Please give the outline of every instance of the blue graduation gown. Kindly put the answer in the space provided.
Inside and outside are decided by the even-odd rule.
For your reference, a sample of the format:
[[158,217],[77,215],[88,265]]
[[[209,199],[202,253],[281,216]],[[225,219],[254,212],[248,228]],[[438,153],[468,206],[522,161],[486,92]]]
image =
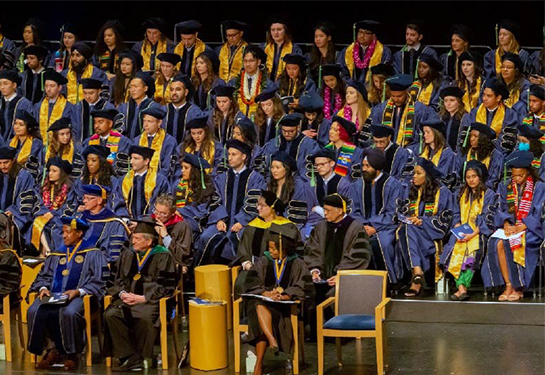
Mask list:
[[526,67],[531,74],[537,74],[542,76],[545,75],[545,71],[540,63],[540,57],[541,51],[537,50],[531,54],[528,60]]
[[256,124],[256,131],[257,137],[256,144],[261,148],[269,141],[277,136],[277,129],[276,122],[271,118],[266,120],[263,124]]
[[[215,176],[221,172],[224,172],[227,167],[228,169],[227,157],[225,148],[217,141],[213,141],[214,151],[214,157],[211,163],[211,175]],[[181,163],[177,161],[174,165],[173,172],[172,170],[170,179],[179,180],[181,177]],[[182,149],[183,143],[176,146],[176,155],[180,156],[186,152]],[[204,159],[199,150],[192,153]]]
[[13,221],[22,235],[24,235],[23,228],[33,220],[34,190],[35,181],[31,174],[26,169],[21,169],[18,173],[16,178],[10,181],[8,174],[0,174],[0,210],[11,213]]
[[211,86],[210,90],[207,92],[202,84],[195,88],[195,94],[193,98],[195,104],[206,114],[212,112],[215,106],[215,102],[216,96],[213,92],[214,88],[218,86],[227,86],[226,82],[218,77],[216,77]]
[[312,211],[312,208],[318,205],[318,201],[317,198],[307,182],[296,176],[294,192],[291,198],[286,204],[286,208],[282,216],[283,216],[292,222],[297,226],[301,233],[303,240],[307,239],[313,227],[322,220],[320,215]]
[[[277,45],[273,41],[276,53],[273,57],[273,61],[272,66],[275,71],[271,71],[269,72],[271,80],[276,81],[279,77],[279,75],[276,75],[278,69],[273,67],[278,67],[280,61],[283,48],[278,49]],[[291,54],[303,55],[301,48],[296,44],[292,42],[292,49]],[[267,43],[262,43],[258,46],[262,49],[265,50]],[[263,64],[267,65],[267,61],[262,61]],[[284,47],[284,45],[281,46]],[[269,59],[269,57],[266,58]]]
[[[32,141],[31,149],[29,157],[25,163],[24,168],[30,171],[31,170],[37,172],[43,169],[44,161],[44,151],[45,151],[43,143],[41,139],[35,138]],[[18,157],[20,152],[22,148],[22,143],[18,141],[16,158]],[[7,142],[7,146],[10,144],[11,140]],[[29,162],[34,165],[28,165]]]
[[411,54],[413,50],[409,51],[403,50],[396,51],[393,55],[392,64],[395,70],[396,74],[406,74],[414,76],[418,59],[421,53],[425,53],[432,56],[436,59],[438,59],[436,51],[432,48],[428,46],[421,45],[418,51],[416,51]]
[[[175,153],[177,147],[175,139],[169,134],[165,134],[165,136],[160,152],[160,162],[158,166],[158,171],[168,179],[171,172],[171,163],[172,157]],[[144,132],[135,139],[134,142],[135,145],[139,145],[141,137],[147,137],[147,133]],[[148,137],[148,144],[145,146],[151,148],[151,143],[153,139]]]
[[545,181],[545,154],[543,154],[540,160],[540,166],[538,174],[540,177],[540,179]]
[[[159,54],[160,53],[156,53],[156,54],[151,56],[155,56],[155,58],[151,57],[149,61],[148,61],[150,69],[151,72],[155,72],[158,68],[160,64],[160,63],[156,58]],[[134,44],[132,48],[132,51],[136,52],[137,54],[141,54],[143,42],[143,40],[141,40]],[[167,39],[166,44],[166,52],[169,53],[173,53],[174,51],[175,46],[173,42],[171,40]],[[151,48],[157,48],[158,42],[156,45]],[[146,63],[145,60],[144,63]]]
[[[108,87],[109,85],[109,81],[105,72],[95,66],[93,66],[93,70],[90,78],[93,79],[97,80],[102,82],[102,86]],[[66,97],[68,97],[68,85],[63,85],[63,87],[61,93]],[[70,69],[64,69],[60,74],[64,76],[66,78],[68,74],[69,70]],[[84,100],[81,96],[76,104]],[[81,78],[82,77],[78,77],[78,82]],[[78,83],[77,87],[81,84]]]
[[33,104],[34,104],[41,100],[44,94],[41,84],[41,72],[36,74],[31,70],[26,70],[22,73],[20,73],[21,83],[18,87],[18,91]]
[[[515,289],[524,287],[526,290],[531,285],[533,276],[539,259],[539,249],[543,240],[543,225],[541,221],[541,217],[545,200],[545,184],[540,181],[534,184],[534,193],[530,211],[527,217],[521,220],[527,227],[526,233],[525,264],[525,268],[515,262],[513,253],[508,240],[501,240],[503,242],[509,273],[509,279],[512,285]],[[480,272],[483,279],[484,287],[489,288],[499,286],[503,286],[505,282],[502,276],[499,264],[499,260],[497,250],[497,244],[500,240],[496,238],[489,238],[487,252]],[[498,186],[499,206],[494,216],[495,229],[503,228],[504,222],[507,221],[511,224],[515,224],[515,215],[508,212],[507,197],[507,186],[502,183]]]
[[[501,73],[496,71],[496,64],[495,60],[496,54],[496,49],[488,52],[484,55],[484,68],[485,78],[487,79],[498,76]],[[524,68],[525,67],[529,58],[529,54],[525,49],[520,49],[518,54],[521,60]]]
[[138,106],[132,98],[126,103],[120,104],[117,108],[120,114],[120,122],[121,128],[116,126],[121,133],[132,140],[142,133],[143,130],[142,125],[142,116],[141,112],[147,108],[154,107],[163,108],[160,104],[156,103],[152,98],[146,97]]
[[[323,178],[315,171],[314,174],[315,182],[315,186],[312,186],[312,177],[309,177],[309,181],[305,181],[305,182],[313,193],[318,203],[319,208],[323,205],[323,200],[325,196],[337,193],[347,197],[350,189],[351,183],[350,179],[334,173],[330,179],[326,184]],[[311,172],[307,171],[307,176],[311,176]]]
[[162,122],[161,126],[167,131],[167,134],[169,134],[175,138],[177,144],[180,144],[184,139],[187,132],[185,127],[188,122],[195,118],[203,116],[203,114],[198,106],[191,102],[186,102],[182,107],[176,109],[172,103],[169,103],[166,107],[166,115]]
[[1,104],[4,100],[0,101],[0,128],[1,134],[4,139],[10,139],[14,136],[13,129],[14,118],[17,110],[27,111],[32,114],[33,110],[33,104],[27,99],[23,96],[18,94],[6,104],[6,108],[3,108]]
[[[491,155],[489,164],[487,167],[489,176],[486,182],[486,186],[494,191],[496,191],[497,186],[503,177],[504,167],[504,156],[501,152],[494,148]],[[467,159],[467,155],[463,155],[460,150],[457,155],[459,159],[459,175],[462,182],[464,177],[463,174],[464,167]]]
[[435,83],[433,87],[432,93],[428,104],[427,105],[430,109],[436,112],[440,111],[439,110],[440,102],[441,101],[440,94],[441,90],[445,87],[450,86],[449,82],[445,80],[441,80],[439,84]]
[[[441,173],[443,179],[451,175],[458,175],[461,165],[460,160],[457,156],[457,154],[452,151],[447,145],[443,150],[436,166],[437,170]],[[414,147],[414,151],[415,155],[420,156],[418,147]],[[432,157],[429,155],[427,159],[431,161]]]
[[[412,162],[415,156],[413,152],[406,148],[401,147],[395,143],[391,143],[387,147],[384,152],[386,157],[387,164],[383,171],[387,173],[391,176],[399,180],[403,180],[407,179],[411,177],[410,171],[405,171],[405,168],[408,163]],[[364,154],[367,148],[363,150]]]
[[[71,102],[67,102],[64,109],[61,117],[65,117],[70,119],[73,127],[78,127],[80,126],[78,122],[79,120],[76,114],[75,107]],[[39,124],[40,120],[40,109],[41,105],[44,100],[50,100],[46,97],[35,104],[33,108],[33,113],[34,117]],[[49,102],[49,109],[48,120],[50,117],[53,109],[54,103]],[[52,126],[52,123],[48,124]]]
[[90,115],[93,110],[103,110],[115,109],[115,106],[102,98],[100,98],[95,104],[91,105],[84,100],[81,101],[77,104],[75,106],[76,117],[78,118],[78,126],[73,128],[72,132],[75,140],[81,144],[88,138],[95,134],[92,116]]
[[[351,78],[358,80],[362,82],[365,82],[368,69],[372,67],[370,65],[369,68],[359,70],[357,67],[354,67],[355,72],[349,72]],[[392,58],[392,52],[387,46],[383,45],[383,51],[380,63],[389,63]],[[337,57],[336,63],[340,65],[347,70],[348,68],[345,61],[345,57],[346,51],[348,47],[345,47]],[[363,60],[363,54],[362,57]]]
[[222,146],[226,144],[226,142],[232,138],[232,132],[236,124],[240,121],[247,118],[240,110],[235,115],[232,123],[228,123],[226,119],[223,120],[222,123],[217,126],[214,122],[213,115],[213,111],[211,111],[208,116],[208,120],[207,122],[210,127],[210,130],[214,132],[216,138]]

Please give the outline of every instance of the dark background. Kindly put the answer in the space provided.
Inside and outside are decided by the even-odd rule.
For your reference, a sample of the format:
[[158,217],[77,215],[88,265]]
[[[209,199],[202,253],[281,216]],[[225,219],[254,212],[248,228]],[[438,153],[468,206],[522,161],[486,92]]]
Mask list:
[[[0,11],[4,19],[2,29],[8,38],[21,40],[24,22],[30,17],[40,17],[46,24],[45,39],[58,41],[60,26],[66,22],[74,22],[81,26],[81,37],[86,40],[94,40],[102,24],[109,19],[119,19],[127,30],[125,40],[140,40],[144,36],[140,25],[147,17],[157,16],[166,19],[171,31],[175,23],[189,19],[198,19],[205,25],[199,36],[204,42],[221,42],[219,22],[226,19],[237,19],[251,24],[245,38],[251,42],[264,42],[268,18],[274,14],[287,15],[295,43],[311,43],[313,39],[313,27],[319,20],[329,20],[336,25],[334,40],[339,44],[351,43],[353,22],[363,19],[374,19],[383,23],[383,29],[378,38],[385,44],[404,44],[404,24],[413,17],[425,21],[426,34],[424,40],[426,44],[450,44],[449,30],[453,23],[464,23],[474,31],[474,45],[495,45],[495,23],[504,18],[511,18],[520,24],[522,34],[518,36],[519,43],[524,46],[542,47],[545,5],[545,1],[496,1],[492,2],[480,1],[474,2],[424,1],[403,2],[397,1],[365,2],[316,1],[276,2],[259,1],[243,2],[182,1],[166,2],[149,0],[143,2],[135,1],[125,2],[121,1],[23,2],[10,2],[2,1]],[[173,37],[173,30],[168,36]]]

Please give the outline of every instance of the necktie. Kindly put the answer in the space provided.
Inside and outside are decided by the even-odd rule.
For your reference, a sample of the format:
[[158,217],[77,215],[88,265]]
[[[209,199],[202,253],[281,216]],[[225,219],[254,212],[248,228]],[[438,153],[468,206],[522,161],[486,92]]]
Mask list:
[[251,93],[252,87],[252,79],[250,76],[248,79],[248,88]]
[[141,198],[141,193],[142,193],[140,188],[141,186],[142,176],[136,176],[136,182],[134,188],[134,194],[133,199],[137,200],[136,201],[136,212],[133,214],[134,218],[138,218],[142,213]]
[[151,147],[154,137],[150,136],[148,136],[148,147]]

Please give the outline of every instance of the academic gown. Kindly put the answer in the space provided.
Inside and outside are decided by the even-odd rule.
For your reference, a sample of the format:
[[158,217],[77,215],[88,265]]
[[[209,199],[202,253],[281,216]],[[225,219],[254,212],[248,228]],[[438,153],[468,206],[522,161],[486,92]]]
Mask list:
[[[213,154],[206,158],[202,155],[200,151],[194,151],[190,153],[206,160],[211,166],[211,168],[206,168],[204,172],[210,174],[214,177],[221,172],[224,172],[228,167],[226,151],[225,147],[220,144],[221,143],[213,139]],[[174,163],[171,174],[175,180],[181,178],[181,164],[178,160],[178,162]],[[182,149],[184,143],[180,143],[176,148],[175,154],[178,156],[191,152]]]
[[[71,121],[72,127],[78,127],[80,126],[78,122],[79,120],[76,114],[75,107],[73,104],[67,101],[62,113],[61,118],[69,118]],[[47,128],[53,124],[51,117],[54,107],[54,103],[49,102],[49,108],[47,120],[44,119],[46,125],[43,129],[40,126],[40,131],[42,134],[42,138],[44,138],[43,133],[47,131]],[[33,113],[34,117],[39,124],[41,122],[40,113],[41,106],[44,100],[50,100],[46,97],[33,106]]]
[[[305,182],[309,188],[314,194],[318,203],[318,207],[323,207],[323,200],[326,196],[337,193],[342,195],[346,197],[350,189],[351,183],[350,179],[334,173],[326,185],[326,183],[322,177],[315,171],[314,173],[315,177],[315,182],[313,187],[312,184],[312,177],[309,182]],[[312,174],[310,171],[306,173],[311,176]]]
[[[104,71],[92,65],[92,72],[89,78],[101,81],[103,87],[109,87],[109,81]],[[75,93],[68,93],[69,84],[65,84],[62,88],[61,93],[67,98],[71,95],[76,95],[76,100],[72,103],[75,105],[84,100],[83,97],[79,97],[79,94]],[[69,69],[64,69],[60,74],[64,76],[64,77],[68,79]],[[77,79],[76,89],[79,90],[80,85],[81,85],[80,81],[82,78],[80,75]]]
[[[137,353],[146,358],[152,358],[153,350],[159,322],[159,302],[161,298],[171,296],[174,292],[177,284],[176,263],[171,253],[165,248],[161,246],[155,246],[147,260],[140,271],[141,277],[135,281],[134,277],[138,272],[137,255],[135,250],[131,248],[122,252],[117,264],[118,272],[113,286],[106,291],[113,297],[113,303],[104,311],[105,329],[105,336],[104,345],[105,355],[120,358],[127,357]],[[119,296],[121,291],[145,296],[146,303],[129,306],[123,303]]]
[[[364,82],[366,81],[367,75],[370,68],[372,67],[370,63],[368,68],[360,69],[357,68],[354,62],[354,70],[349,72],[350,78]],[[379,64],[384,64],[390,62],[392,58],[392,52],[387,46],[383,45],[383,50],[381,58]],[[348,71],[348,67],[345,60],[346,50],[347,52],[348,47],[345,47],[337,57],[337,64],[339,64]],[[360,59],[364,60],[363,59],[364,54],[362,54]],[[350,59],[353,60],[352,56]]]
[[216,96],[213,92],[214,88],[218,86],[227,86],[226,82],[218,77],[217,76],[213,82],[212,82],[210,90],[206,91],[202,84],[196,87],[195,88],[195,94],[193,98],[194,104],[198,106],[204,113],[208,113],[212,112],[215,106],[215,102]]
[[530,81],[525,78],[519,92],[519,97],[517,101],[511,105],[511,108],[518,114],[519,118],[523,117],[527,114],[528,110],[528,91],[531,85]]
[[[455,152],[450,149],[447,145],[442,151],[441,155],[438,162],[436,166],[437,170],[442,174],[442,178],[446,178],[450,176],[458,176],[458,172],[461,166],[459,158]],[[415,146],[413,150],[415,154],[419,157],[422,155],[418,151],[420,150]],[[435,152],[433,155],[426,157],[426,159],[432,161]]]
[[193,260],[193,236],[191,228],[187,222],[183,220],[182,216],[176,211],[175,216],[173,216],[174,220],[171,220],[165,224],[168,234],[171,238],[171,240],[168,249],[173,256],[177,264],[188,267],[192,266]]
[[115,106],[104,99],[100,98],[96,103],[91,105],[85,100],[80,101],[75,107],[76,116],[79,120],[78,123],[78,127],[72,129],[74,139],[81,144],[88,138],[95,134],[93,117],[92,119],[91,114],[92,111],[101,110],[106,110],[115,109]]
[[0,102],[0,128],[1,134],[4,139],[10,139],[14,136],[13,129],[14,118],[17,110],[27,111],[32,114],[33,108],[33,104],[27,99],[24,96],[17,94],[14,98],[7,103],[6,102],[4,97],[1,97]]
[[[459,58],[453,50],[450,51],[439,56],[439,60],[443,67],[442,73],[444,77],[447,77],[452,80],[460,79],[457,77],[458,63],[458,58]],[[468,51],[471,52],[473,51]]]
[[360,223],[375,228],[376,232],[371,238],[370,241],[374,251],[374,258],[380,257],[380,259],[374,259],[375,268],[384,262],[391,283],[397,283],[397,272],[395,266],[395,253],[396,231],[398,226],[394,219],[396,211],[396,203],[401,188],[401,184],[398,180],[383,172],[381,177],[377,181],[370,183],[361,178],[354,181],[350,188],[348,196],[352,203],[352,209],[351,216]]
[[436,51],[432,48],[426,45],[421,44],[418,50],[411,49],[410,51],[404,49],[406,46],[401,50],[397,51],[393,54],[392,63],[393,66],[397,75],[402,74],[408,74],[414,77],[418,59],[421,53],[432,55],[435,59],[439,59],[438,58]]
[[118,175],[124,175],[130,170],[130,159],[129,150],[133,143],[130,139],[117,132],[112,130],[107,138],[102,139],[97,133],[88,138],[84,141],[82,149],[84,149],[90,145],[101,145],[109,148],[111,152],[107,159],[113,165],[114,169]]
[[528,60],[526,67],[529,70],[530,74],[536,74],[541,76],[545,76],[545,68],[540,62],[540,58],[541,52],[542,51],[538,50],[531,54]]
[[[258,173],[246,167],[237,177],[231,168],[225,173],[217,175],[214,181],[215,187],[220,196],[220,205],[210,214],[205,228],[195,245],[196,252],[195,261],[195,266],[224,261],[231,261],[235,258],[237,246],[242,233],[234,233],[229,230],[234,224],[238,223],[245,227],[257,216],[257,201],[262,191],[266,186],[264,178]],[[227,224],[227,232],[218,232],[216,225],[221,220]]]
[[[514,289],[523,288],[528,289],[531,285],[539,258],[539,249],[542,243],[544,235],[543,226],[541,220],[545,198],[545,184],[539,180],[534,186],[533,197],[530,210],[527,217],[521,220],[528,227],[525,236],[525,267],[515,262],[513,252],[510,245],[509,240],[502,240],[503,242],[509,273],[509,279]],[[487,252],[481,270],[481,274],[485,288],[501,286],[505,284],[500,268],[497,248],[497,244],[500,239],[494,238],[490,238],[488,242]],[[494,217],[494,221],[495,229],[503,228],[504,222],[508,221],[511,225],[515,224],[515,220],[514,214],[510,214],[507,202],[507,186],[502,183],[498,185],[499,207]]]
[[[497,76],[500,72],[496,72],[496,53],[497,49],[488,52],[484,55],[483,66],[486,79],[492,78]],[[526,66],[528,60],[530,56],[528,52],[523,49],[518,50],[518,54],[522,62],[524,69]]]
[[[271,59],[268,55],[266,59],[268,60],[261,62],[267,66],[271,66],[271,69],[269,69],[269,77],[272,81],[276,81],[278,79],[285,67],[285,63],[283,59],[282,55],[288,54],[292,54],[303,55],[301,48],[296,44],[292,42],[288,42],[291,46],[291,52],[287,51],[283,52],[286,46],[284,42],[279,49],[277,44],[273,42],[272,45],[275,53]],[[267,43],[262,43],[258,46],[262,49],[265,50],[267,46]]]
[[10,295],[10,306],[13,307],[18,305],[22,299],[21,293],[22,265],[15,251],[10,249],[2,249],[0,252],[0,308],[3,312],[3,299],[6,295]]
[[305,181],[300,178],[295,178],[295,185],[294,192],[291,198],[288,202],[284,202],[286,206],[283,216],[294,223],[300,231],[304,241],[307,239],[313,227],[322,219],[320,215],[312,211],[312,208],[318,205],[317,199],[310,187]]
[[317,137],[313,138],[322,148],[329,143],[329,132],[331,125],[331,121],[324,118],[321,123],[314,122],[310,124],[306,123],[306,125],[304,122],[301,131],[312,129],[317,132]]
[[195,118],[202,116],[202,112],[198,107],[198,106],[191,102],[186,102],[183,106],[178,109],[177,110],[171,102],[166,107],[166,115],[161,124],[162,128],[164,128],[168,134],[174,137],[176,141],[176,145],[182,143],[185,138],[187,131],[185,127],[188,122]]
[[[482,161],[487,167],[488,171],[488,178],[485,184],[486,186],[496,192],[497,184],[502,180],[504,171],[504,156],[501,152],[496,149],[494,149],[491,154],[489,159]],[[464,181],[463,180],[463,174],[466,161],[469,161],[467,155],[463,155],[460,150],[457,155],[459,159],[459,172],[460,180]]]
[[226,118],[222,120],[222,123],[217,126],[214,122],[214,116],[213,111],[209,113],[207,122],[210,127],[210,130],[214,131],[215,138],[220,142],[222,146],[226,144],[226,142],[232,138],[232,133],[236,124],[242,120],[248,118],[239,110],[235,115],[232,123],[229,123]]
[[[80,289],[101,300],[105,290],[105,281],[109,276],[109,271],[105,256],[99,249],[94,248],[92,243],[83,241],[72,259],[63,265],[67,257],[67,247],[63,245],[53,252],[46,258],[45,263],[28,291],[38,293],[43,286],[53,293],[61,293],[69,290]],[[81,354],[85,348],[86,342],[84,333],[85,329],[83,298],[78,296],[66,305],[44,305],[38,297],[29,308],[27,314],[29,334],[29,351],[34,354],[41,355],[43,351],[43,342],[46,331],[55,343],[56,349],[67,354]],[[61,275],[63,270],[69,270],[68,276]],[[70,247],[71,252],[74,247]]]
[[461,118],[457,116],[451,116],[447,113],[442,119],[446,125],[446,134],[445,138],[447,143],[452,150],[458,150],[458,139],[460,138],[461,122]]
[[148,108],[154,107],[158,108],[162,108],[164,107],[157,103],[151,98],[147,97],[142,100],[139,106],[132,98],[126,103],[121,103],[117,108],[119,112],[120,116],[119,120],[121,127],[119,130],[122,134],[126,136],[132,140],[142,133],[143,127],[142,111]]
[[269,141],[277,136],[276,122],[272,118],[265,120],[264,124],[256,124],[257,136],[257,144],[262,147]]
[[[33,138],[31,144],[30,153],[25,161],[22,162],[21,165],[30,172],[35,174],[42,170],[44,163],[44,146],[42,140],[38,138]],[[16,159],[19,163],[18,157],[21,152],[23,145],[20,141],[17,142],[16,151],[17,149]],[[8,142],[6,142],[8,146],[13,139]]]
[[[387,173],[391,176],[399,180],[405,180],[412,177],[411,171],[406,170],[406,166],[412,163],[415,157],[414,153],[410,150],[406,148],[401,147],[397,144],[393,143],[386,147],[384,152],[386,157],[386,166],[383,171]],[[367,149],[363,149],[363,153],[365,153]]]
[[26,169],[20,169],[14,179],[10,179],[8,174],[0,174],[0,209],[5,212],[10,212],[12,215],[12,219],[22,236],[29,229],[33,218],[33,209],[35,201],[35,193],[33,189],[35,184],[34,178]]
[[538,174],[541,180],[545,181],[545,154],[543,154],[540,160],[540,165],[539,169]]
[[420,102],[425,105],[431,110],[437,112],[439,111],[440,103],[441,102],[440,93],[443,88],[450,86],[450,82],[446,80],[440,79],[439,82],[430,83],[428,84],[433,84],[433,87],[431,95],[427,104],[421,101],[420,94],[424,88],[423,86],[420,92],[419,92],[417,97],[415,101]]
[[[167,39],[166,42],[166,51],[157,51],[159,43],[154,44],[151,49],[152,53],[149,60],[147,61],[144,60],[144,66],[149,66],[149,72],[155,72],[160,66],[160,61],[156,58],[161,52],[172,53],[174,52],[175,45],[171,40]],[[143,40],[141,40],[134,44],[131,50],[139,54],[142,52]],[[143,68],[142,69],[143,71],[147,71]],[[146,58],[142,55],[143,59]]]
[[[168,179],[172,172],[171,168],[172,162],[172,156],[175,154],[177,146],[176,141],[171,135],[165,133],[164,139],[162,143],[159,155],[158,171],[164,176]],[[153,138],[147,136],[147,133],[144,132],[135,139],[134,140],[134,145],[139,145],[142,137],[148,137],[148,141],[144,146],[151,148]],[[154,154],[154,158],[157,154],[157,150]]]
[[[257,105],[256,103],[248,105],[243,103],[239,93],[242,83],[240,80],[241,75],[237,76],[239,77],[234,78],[227,82],[227,85],[236,88],[234,95],[235,98],[238,102],[240,110],[242,113],[253,121]],[[263,86],[263,82],[260,87],[256,91],[255,97],[267,89],[272,89],[277,87],[276,83],[268,78],[267,77]],[[260,74],[263,80],[263,75],[265,74],[263,70],[259,70],[256,74]],[[256,83],[257,82],[252,82],[252,88]],[[252,98],[248,98],[249,101]]]
[[41,74],[43,70],[39,73],[34,73],[31,69],[27,69],[22,73],[20,73],[21,81],[21,85],[17,88],[21,91],[19,92],[34,105],[42,99],[44,94],[44,90],[42,88],[41,78]]

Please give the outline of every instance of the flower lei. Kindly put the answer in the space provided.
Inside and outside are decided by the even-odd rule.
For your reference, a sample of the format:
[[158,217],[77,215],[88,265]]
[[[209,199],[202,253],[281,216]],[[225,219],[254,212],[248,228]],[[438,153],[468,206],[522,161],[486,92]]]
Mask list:
[[326,119],[330,120],[333,114],[337,112],[341,109],[342,105],[342,98],[340,94],[336,93],[334,97],[335,105],[332,111],[330,98],[331,96],[331,90],[327,84],[324,88],[324,101],[324,115]]
[[[352,121],[352,109],[349,104],[345,105],[343,112],[343,117],[346,119],[350,121]],[[360,130],[359,125],[359,118],[357,117],[355,122],[356,128],[358,131]]]
[[377,41],[376,38],[368,47],[365,52],[363,60],[363,62],[360,57],[360,52],[359,47],[360,45],[357,41],[353,49],[353,59],[355,64],[358,69],[361,69],[368,68],[370,60],[375,50],[375,49]]
[[53,194],[53,185],[50,190],[47,189],[43,191],[43,200],[44,204],[50,211],[59,209],[63,204],[66,198],[68,191],[68,187],[64,183],[60,191],[53,201],[51,198]]
[[[242,83],[240,86],[240,97],[243,103],[248,106],[255,104],[255,99],[258,88],[261,86],[262,74],[258,74],[258,78],[256,82],[252,85],[252,91],[251,93],[248,86],[248,82],[245,78],[245,72],[244,69],[241,73],[241,78]],[[245,98],[250,98],[249,100]]]

